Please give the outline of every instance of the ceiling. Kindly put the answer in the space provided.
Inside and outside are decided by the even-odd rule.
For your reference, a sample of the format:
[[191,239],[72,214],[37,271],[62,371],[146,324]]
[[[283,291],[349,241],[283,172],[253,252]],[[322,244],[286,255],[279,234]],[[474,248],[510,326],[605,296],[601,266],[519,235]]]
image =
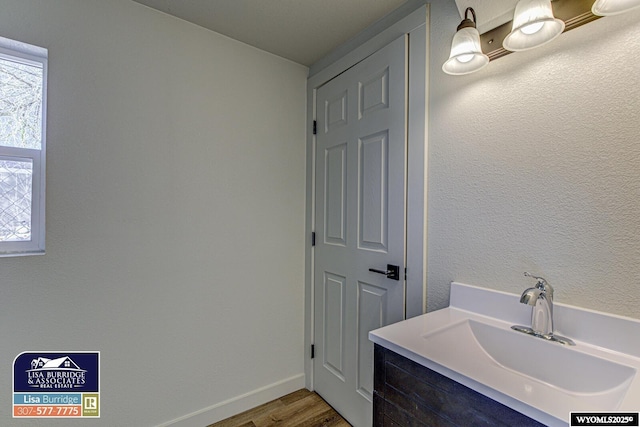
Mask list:
[[303,65],[310,66],[317,61],[370,25],[407,2],[407,0],[133,0],[142,4],[201,26]]

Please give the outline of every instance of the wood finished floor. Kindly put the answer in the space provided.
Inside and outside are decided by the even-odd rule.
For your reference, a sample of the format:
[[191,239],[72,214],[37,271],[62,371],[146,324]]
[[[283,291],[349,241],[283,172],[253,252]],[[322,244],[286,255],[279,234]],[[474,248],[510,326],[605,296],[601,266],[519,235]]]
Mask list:
[[328,426],[351,427],[348,423],[329,405],[316,393],[302,389],[222,421],[210,425],[207,427],[265,427],[276,426],[281,427],[306,426],[313,427]]

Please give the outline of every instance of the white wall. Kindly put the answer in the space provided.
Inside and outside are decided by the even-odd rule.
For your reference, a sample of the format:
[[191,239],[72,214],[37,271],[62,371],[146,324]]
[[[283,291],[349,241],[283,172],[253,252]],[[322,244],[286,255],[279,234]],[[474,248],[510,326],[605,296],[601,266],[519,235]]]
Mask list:
[[640,109],[640,66],[636,56],[640,46],[640,9],[623,16],[604,18],[561,35],[555,42],[534,50],[513,54],[490,63],[483,71],[467,76],[448,76],[439,69],[447,58],[451,39],[460,20],[453,1],[435,1],[431,8],[431,35],[428,248],[428,306],[430,311],[448,305],[449,282],[454,280],[518,294],[534,282],[522,275],[526,271],[546,277],[556,289],[556,301],[638,318],[640,314]]
[[[11,362],[15,356],[25,350],[100,350],[102,354],[102,419],[83,422],[89,425],[120,426],[156,425],[284,380],[303,385],[303,314],[306,68],[126,0],[3,0],[0,15],[0,35],[49,48],[49,94],[47,192],[47,255],[0,260],[0,425],[10,425]],[[46,425],[67,425],[63,419]]]

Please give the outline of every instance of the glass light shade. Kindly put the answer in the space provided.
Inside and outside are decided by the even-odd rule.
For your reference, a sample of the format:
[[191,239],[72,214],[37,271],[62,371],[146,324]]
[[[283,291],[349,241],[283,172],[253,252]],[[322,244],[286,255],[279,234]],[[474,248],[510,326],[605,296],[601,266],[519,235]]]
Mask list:
[[453,75],[462,75],[471,73],[479,70],[486,66],[489,62],[488,56],[482,53],[480,45],[480,35],[476,28],[471,27],[467,27],[461,29],[454,35],[449,59],[443,64],[442,68],[445,73]]
[[562,20],[554,18],[550,0],[521,0],[517,3],[514,15],[512,30],[503,41],[503,47],[510,51],[521,51],[531,49],[547,43],[559,36],[564,30],[565,24]]
[[640,0],[596,0],[592,7],[592,14],[602,16],[607,16],[619,14],[626,12],[635,8],[640,7]]

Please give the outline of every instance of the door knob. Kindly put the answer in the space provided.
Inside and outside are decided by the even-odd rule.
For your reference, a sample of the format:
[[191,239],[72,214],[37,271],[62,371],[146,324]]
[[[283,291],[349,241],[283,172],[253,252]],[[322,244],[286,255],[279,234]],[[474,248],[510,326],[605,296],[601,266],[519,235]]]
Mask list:
[[399,271],[399,266],[395,265],[387,264],[387,271],[371,268],[370,267],[369,271],[372,272],[385,275],[387,278],[398,281],[400,280]]

